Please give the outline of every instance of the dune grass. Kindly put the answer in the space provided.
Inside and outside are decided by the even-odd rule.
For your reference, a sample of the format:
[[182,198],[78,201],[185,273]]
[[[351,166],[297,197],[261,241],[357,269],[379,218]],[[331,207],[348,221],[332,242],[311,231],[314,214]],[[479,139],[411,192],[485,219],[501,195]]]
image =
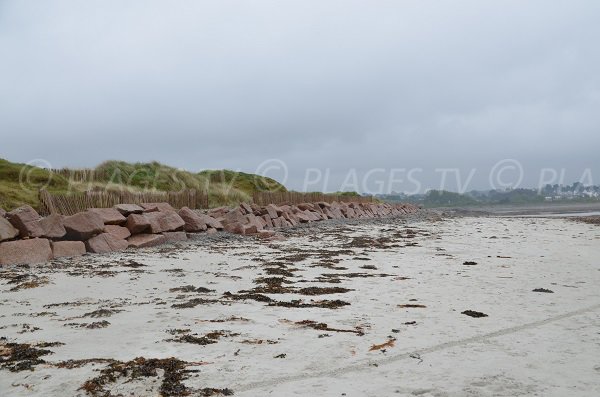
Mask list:
[[69,182],[62,176],[53,174],[49,171],[41,168],[19,163],[13,163],[0,158],[0,208],[7,210],[12,209],[24,204],[28,204],[35,207],[39,206],[38,193],[39,188],[44,188],[51,192],[61,192],[68,189]]
[[208,193],[210,206],[231,205],[250,201],[252,193],[263,191],[286,191],[285,187],[272,179],[256,175],[226,170],[213,170],[194,173],[165,165],[157,162],[143,163],[129,163],[121,161],[107,161],[90,170],[65,169],[53,171],[0,159],[0,208],[10,210],[26,203],[39,209],[38,189],[45,188],[52,193],[80,192],[88,190],[177,191],[192,189]]
[[252,198],[251,194],[236,188],[224,183],[211,183],[209,191],[209,206],[211,207],[228,206],[237,205],[243,202],[250,202]]
[[271,178],[247,173],[228,170],[206,170],[196,174],[201,178],[206,178],[211,183],[216,183],[227,184],[237,189],[247,193],[254,192],[284,192],[288,190],[283,185]]

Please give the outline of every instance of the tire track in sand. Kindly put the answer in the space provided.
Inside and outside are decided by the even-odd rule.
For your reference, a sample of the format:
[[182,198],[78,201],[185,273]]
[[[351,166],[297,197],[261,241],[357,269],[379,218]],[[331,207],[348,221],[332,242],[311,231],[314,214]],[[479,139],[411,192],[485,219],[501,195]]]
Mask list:
[[421,355],[456,347],[484,341],[489,339],[519,332],[525,330],[535,328],[554,322],[600,309],[600,303],[595,305],[537,321],[507,328],[477,336],[446,342],[400,354],[348,366],[302,374],[283,376],[269,380],[249,383],[231,387],[237,392],[243,392],[264,387],[275,386],[291,382],[323,377],[341,375],[372,368],[373,364],[381,365],[385,365],[409,358],[415,355]]

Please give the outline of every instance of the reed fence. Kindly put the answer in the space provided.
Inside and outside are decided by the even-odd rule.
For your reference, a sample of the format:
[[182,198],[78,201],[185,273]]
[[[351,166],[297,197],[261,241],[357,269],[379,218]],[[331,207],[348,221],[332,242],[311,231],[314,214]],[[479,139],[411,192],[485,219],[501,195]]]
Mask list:
[[103,172],[98,173],[95,169],[74,169],[65,168],[61,169],[50,169],[51,173],[62,176],[70,181],[77,182],[84,182],[103,181],[107,179],[107,175]]
[[133,204],[166,202],[177,209],[187,206],[192,209],[204,209],[208,208],[208,194],[194,190],[186,190],[178,192],[138,192],[116,191],[92,191],[57,194],[51,193],[45,190],[40,190],[39,195],[42,215],[56,214],[69,215],[84,211],[90,208],[110,208],[117,204]]
[[[140,192],[118,191],[92,191],[65,193],[51,193],[46,190],[40,190],[39,194],[40,206],[40,212],[45,216],[51,214],[71,215],[92,208],[110,208],[117,204],[133,204],[166,202],[177,209],[185,206],[194,209],[209,209],[209,195],[205,192],[190,189],[176,192]],[[286,204],[295,204],[311,202],[350,202],[370,203],[376,200],[371,196],[353,196],[333,194],[289,192],[257,192],[252,195],[252,201],[259,206],[271,204],[281,205]]]
[[311,202],[326,202],[330,203],[335,201],[340,202],[344,201],[349,202],[370,203],[374,202],[374,198],[371,196],[353,196],[333,194],[315,193],[287,192],[258,192],[253,194],[253,199],[254,203],[260,206],[271,204],[281,205],[284,204],[295,204]]

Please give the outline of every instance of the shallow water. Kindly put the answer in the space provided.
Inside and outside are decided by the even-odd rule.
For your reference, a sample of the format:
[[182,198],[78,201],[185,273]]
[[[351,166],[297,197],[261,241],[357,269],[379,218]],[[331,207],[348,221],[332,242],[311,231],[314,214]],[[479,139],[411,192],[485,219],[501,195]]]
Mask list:
[[524,218],[551,218],[574,217],[581,217],[596,216],[600,216],[600,211],[592,211],[590,212],[567,212],[549,213],[530,215],[523,215],[517,216]]

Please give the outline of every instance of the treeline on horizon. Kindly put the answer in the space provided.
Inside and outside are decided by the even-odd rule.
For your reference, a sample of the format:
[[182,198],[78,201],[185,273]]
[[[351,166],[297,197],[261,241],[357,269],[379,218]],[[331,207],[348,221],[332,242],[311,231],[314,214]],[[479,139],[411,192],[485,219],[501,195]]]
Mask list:
[[550,202],[600,202],[600,186],[583,186],[580,182],[576,182],[571,185],[564,186],[558,185],[547,185],[540,190],[536,189],[521,188],[502,191],[498,190],[482,191],[471,191],[463,194],[444,190],[430,190],[424,194],[415,194],[411,195],[401,194],[390,194],[378,195],[377,197],[383,200],[393,202],[408,202],[422,205],[426,207],[450,207],[473,206],[500,205],[539,204]]

